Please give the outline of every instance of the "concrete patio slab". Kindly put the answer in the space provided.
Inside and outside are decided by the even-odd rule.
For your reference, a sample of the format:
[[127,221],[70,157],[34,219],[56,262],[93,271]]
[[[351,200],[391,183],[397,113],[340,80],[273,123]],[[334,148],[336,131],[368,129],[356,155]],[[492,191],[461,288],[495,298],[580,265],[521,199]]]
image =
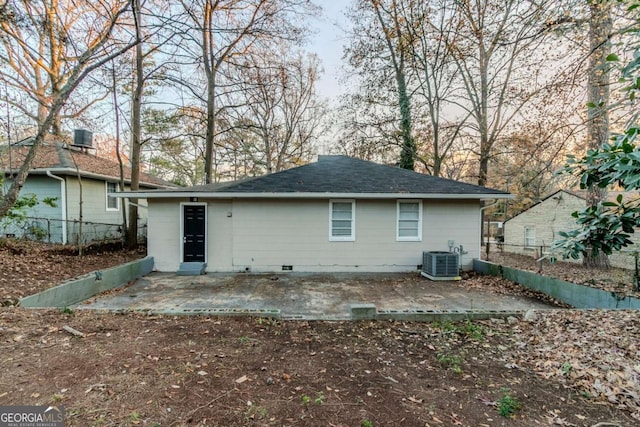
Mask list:
[[553,307],[537,300],[521,297],[491,294],[463,288],[458,282],[437,282],[426,279],[417,274],[365,274],[361,273],[319,274],[294,273],[261,275],[251,274],[208,274],[201,276],[180,276],[164,273],[151,273],[122,290],[97,297],[76,305],[76,309],[128,310],[183,314],[188,313],[203,313],[230,310],[279,310],[283,318],[341,320],[350,318],[350,305],[355,304],[374,304],[378,310],[462,310],[525,311],[531,309],[548,309]]

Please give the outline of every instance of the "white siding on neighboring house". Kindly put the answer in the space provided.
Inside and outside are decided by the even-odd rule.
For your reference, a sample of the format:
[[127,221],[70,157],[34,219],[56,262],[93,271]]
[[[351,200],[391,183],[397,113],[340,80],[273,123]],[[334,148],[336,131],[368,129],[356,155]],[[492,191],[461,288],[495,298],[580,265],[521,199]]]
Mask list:
[[504,223],[504,250],[510,252],[536,255],[542,245],[547,248],[559,237],[558,231],[567,231],[576,227],[575,219],[570,214],[585,207],[585,200],[572,194],[564,192],[559,192],[535,205],[526,211],[510,219]]
[[[504,227],[504,251],[515,253],[526,254],[536,257],[540,255],[541,248],[545,253],[549,252],[550,247],[554,241],[560,238],[558,232],[576,229],[578,225],[572,216],[572,212],[584,210],[586,203],[584,199],[573,194],[564,191],[560,191],[549,197],[505,222]],[[634,268],[634,260],[631,251],[640,249],[638,243],[625,249],[626,252],[615,253],[608,257],[612,265],[616,267],[627,268]],[[640,241],[640,237],[637,233],[631,236],[631,240],[635,242]],[[583,262],[569,258],[563,261],[576,262]],[[561,256],[560,252],[556,254],[557,256]]]
[[[472,259],[480,256],[480,215],[478,201],[458,202],[437,202],[426,200],[422,202],[422,226],[421,241],[398,241],[398,205],[396,200],[355,200],[354,207],[355,241],[332,241],[330,237],[332,203],[328,200],[255,200],[237,199],[232,201],[217,200],[208,202],[207,244],[208,248],[207,271],[239,271],[268,272],[281,271],[282,266],[292,266],[293,271],[319,272],[326,271],[415,271],[422,262],[422,251],[448,251],[450,241],[454,241],[456,246],[462,245],[467,253],[462,256],[463,267],[471,269]],[[179,200],[150,199],[148,253],[155,258],[155,268],[160,271],[176,271],[179,265],[181,238]]]

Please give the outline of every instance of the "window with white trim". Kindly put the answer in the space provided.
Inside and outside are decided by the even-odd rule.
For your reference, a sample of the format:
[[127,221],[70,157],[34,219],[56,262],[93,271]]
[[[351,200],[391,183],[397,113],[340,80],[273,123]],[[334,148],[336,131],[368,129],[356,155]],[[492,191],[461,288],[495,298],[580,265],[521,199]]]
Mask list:
[[113,182],[106,182],[106,211],[118,211],[120,208],[119,199],[110,197],[108,196],[117,192],[118,188],[117,183]]
[[525,248],[531,248],[535,247],[536,242],[535,235],[535,227],[525,227],[524,230],[524,244]]
[[336,200],[334,201],[330,201],[330,234],[329,236],[331,241],[355,241],[355,201],[351,200]]
[[397,241],[422,241],[422,201],[415,201],[397,201]]

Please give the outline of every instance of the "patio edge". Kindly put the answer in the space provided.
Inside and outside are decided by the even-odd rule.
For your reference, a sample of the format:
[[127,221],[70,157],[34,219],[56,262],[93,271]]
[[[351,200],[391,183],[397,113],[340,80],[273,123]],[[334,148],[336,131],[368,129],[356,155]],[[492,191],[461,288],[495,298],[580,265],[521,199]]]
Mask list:
[[542,292],[549,296],[579,309],[640,309],[640,299],[622,293],[603,290],[544,276],[531,272],[508,267],[482,260],[473,259],[473,270],[479,273],[501,277],[536,291]]
[[39,293],[22,298],[18,305],[26,308],[63,308],[81,302],[102,292],[116,288],[148,274],[154,269],[154,257],[147,257],[111,268],[92,272],[79,278],[68,281]]

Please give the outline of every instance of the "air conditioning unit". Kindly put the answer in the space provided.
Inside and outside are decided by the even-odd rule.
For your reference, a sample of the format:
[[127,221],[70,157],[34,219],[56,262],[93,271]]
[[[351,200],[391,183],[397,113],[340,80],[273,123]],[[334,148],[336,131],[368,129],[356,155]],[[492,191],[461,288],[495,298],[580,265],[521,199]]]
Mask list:
[[82,129],[74,129],[74,135],[73,146],[80,147],[92,148],[92,139],[93,135],[92,132]]
[[460,280],[459,271],[459,254],[457,253],[440,251],[433,251],[429,252],[423,252],[423,264],[421,275],[432,280]]

